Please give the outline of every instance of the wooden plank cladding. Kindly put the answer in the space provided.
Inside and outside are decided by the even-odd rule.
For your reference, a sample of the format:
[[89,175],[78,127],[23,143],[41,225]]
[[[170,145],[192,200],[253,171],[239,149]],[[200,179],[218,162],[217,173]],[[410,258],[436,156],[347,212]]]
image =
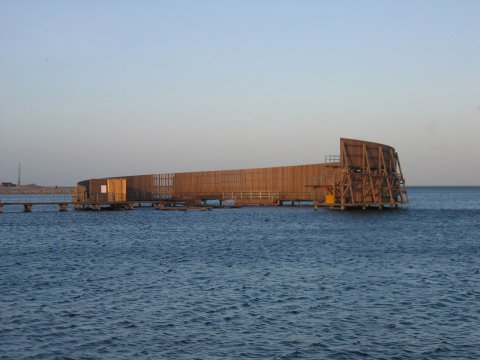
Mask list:
[[123,177],[126,179],[127,197],[128,200],[148,200],[153,199],[153,175],[139,175],[137,176],[129,176]]
[[126,179],[122,178],[116,178],[112,179],[107,179],[107,189],[108,197],[109,201],[114,202],[119,202],[126,201]]
[[[106,199],[110,201],[179,201],[197,203],[204,203],[208,200],[232,200],[235,204],[262,205],[281,205],[283,201],[311,201],[317,206],[325,206],[334,208],[399,206],[408,202],[398,155],[393,147],[376,143],[350,139],[340,139],[340,156],[330,157],[326,163],[263,168],[211,171],[155,174],[84,180],[78,184],[85,189],[87,199],[91,201]],[[113,198],[109,193],[115,188]],[[103,193],[107,184],[107,195]]]
[[384,162],[389,172],[394,172],[395,162],[395,149],[390,146],[357,140],[345,139],[341,139],[340,157],[342,160],[342,165],[354,168],[362,168],[365,166],[364,161],[368,161],[370,169],[375,170],[384,166]]
[[239,200],[252,193],[277,194],[277,200],[312,200],[311,195],[311,190],[306,187],[309,178],[320,177],[324,169],[324,164],[308,165],[236,170],[178,173],[174,177],[174,184],[173,197],[183,198],[204,199],[210,198]]

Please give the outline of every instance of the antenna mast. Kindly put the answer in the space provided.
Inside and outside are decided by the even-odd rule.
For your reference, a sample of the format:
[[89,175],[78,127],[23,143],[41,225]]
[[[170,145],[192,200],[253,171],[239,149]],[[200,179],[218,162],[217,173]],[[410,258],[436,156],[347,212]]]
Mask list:
[[21,184],[21,163],[19,163],[18,166],[18,179],[17,186],[20,186]]

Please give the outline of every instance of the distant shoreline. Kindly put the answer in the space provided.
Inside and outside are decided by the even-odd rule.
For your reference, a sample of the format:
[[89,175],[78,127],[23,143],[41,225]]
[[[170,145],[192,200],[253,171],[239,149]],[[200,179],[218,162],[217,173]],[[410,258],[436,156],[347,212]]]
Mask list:
[[46,187],[28,188],[6,187],[0,187],[0,194],[70,194],[74,191],[74,187]]

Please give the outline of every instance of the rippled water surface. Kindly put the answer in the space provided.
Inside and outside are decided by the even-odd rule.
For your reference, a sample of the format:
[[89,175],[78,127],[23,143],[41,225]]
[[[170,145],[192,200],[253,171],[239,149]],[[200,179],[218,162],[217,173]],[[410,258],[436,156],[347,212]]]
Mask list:
[[409,194],[412,203],[406,211],[314,211],[310,208],[248,208],[199,212],[160,212],[145,207],[132,211],[59,213],[55,207],[34,208],[34,213],[23,213],[21,208],[8,208],[0,216],[0,358],[13,359],[91,358],[214,359],[236,358],[315,359],[350,359],[363,358],[386,359],[480,359],[480,188],[412,188]]

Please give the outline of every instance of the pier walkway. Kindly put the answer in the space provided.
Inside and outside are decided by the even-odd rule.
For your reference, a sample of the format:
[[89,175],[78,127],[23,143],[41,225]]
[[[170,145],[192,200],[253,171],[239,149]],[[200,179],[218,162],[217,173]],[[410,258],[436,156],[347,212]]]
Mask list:
[[91,202],[57,201],[0,201],[0,212],[1,214],[6,206],[22,206],[24,212],[32,212],[34,206],[51,206],[57,205],[60,212],[68,211],[69,207],[73,207],[76,210],[92,211],[111,210],[132,210],[138,207],[150,207],[156,210],[167,211],[207,211],[213,208],[238,208],[242,206],[238,205],[217,205],[193,206],[185,202],[145,201],[100,202]]

